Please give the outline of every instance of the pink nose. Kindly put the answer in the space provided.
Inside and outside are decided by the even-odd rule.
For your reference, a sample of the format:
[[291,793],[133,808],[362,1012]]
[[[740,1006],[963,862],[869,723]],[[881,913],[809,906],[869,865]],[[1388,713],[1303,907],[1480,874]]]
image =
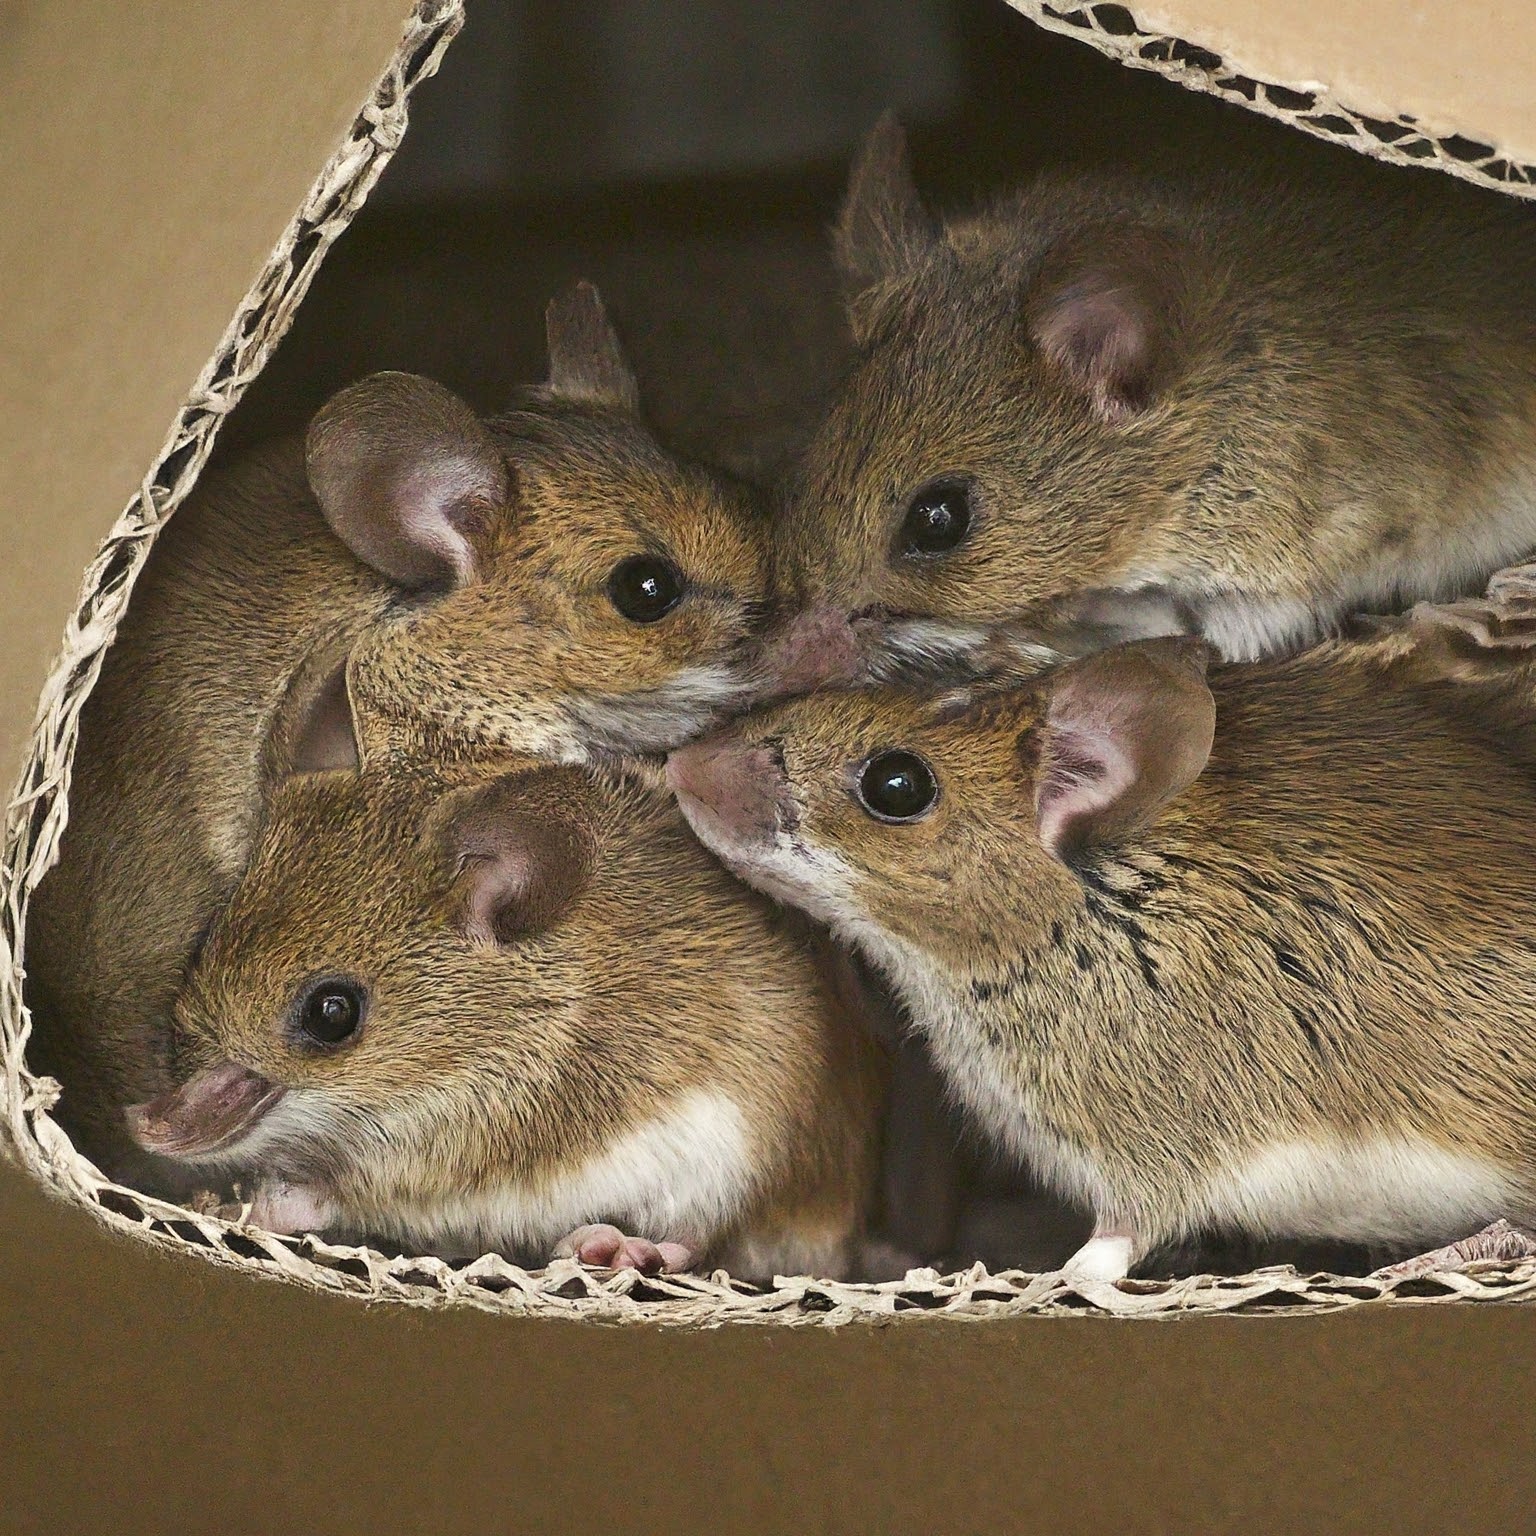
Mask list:
[[674,751],[667,760],[667,780],[691,826],[706,844],[721,853],[770,841],[781,826],[791,824],[794,809],[783,770],[771,748],[747,743],[736,736],[728,734],[709,738]]
[[765,643],[762,662],[765,692],[771,697],[807,693],[817,688],[855,682],[862,676],[864,662],[858,641],[847,612],[824,605],[808,608],[772,634]]
[[134,1139],[147,1150],[169,1156],[195,1158],[218,1150],[245,1135],[283,1096],[284,1089],[265,1078],[229,1061],[201,1071],[183,1084],[146,1103],[127,1107],[125,1114]]

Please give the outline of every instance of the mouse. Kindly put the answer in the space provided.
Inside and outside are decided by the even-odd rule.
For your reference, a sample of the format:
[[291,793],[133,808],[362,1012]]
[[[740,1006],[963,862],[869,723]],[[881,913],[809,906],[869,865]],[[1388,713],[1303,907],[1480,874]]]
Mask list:
[[643,425],[635,380],[596,289],[578,283],[548,306],[549,377],[500,416],[484,421],[445,387],[413,374],[378,373],[344,389],[320,409],[304,438],[263,446],[203,478],[160,536],[83,711],[59,862],[42,881],[30,907],[27,957],[31,1065],[64,1085],[57,1115],[80,1149],[110,1176],[137,1183],[154,1172],[123,1132],[121,1107],[151,1097],[162,1074],[161,1037],[189,955],[243,870],[265,796],[302,734],[308,753],[341,761],[352,750],[349,685],[381,718],[424,713],[443,737],[472,736],[575,763],[592,750],[653,750],[687,738],[723,708],[765,593],[763,537],[742,487],[668,453]]
[[1004,687],[827,691],[770,707],[669,756],[667,776],[694,831],[742,879],[824,923],[887,978],[972,1121],[1093,1218],[1092,1235],[1065,1264],[1069,1278],[1113,1281],[1179,1242],[1206,1234],[1348,1242],[1395,1254],[1462,1237],[1501,1217],[1525,1229],[1536,1214],[1536,1133],[1528,1110],[1536,1080],[1535,847],[1528,810],[1536,768],[1506,747],[1505,721],[1485,722],[1439,663],[1421,669],[1402,634],[1372,643],[1331,640],[1296,658],[1212,667],[1204,641],[1182,636],[1123,643]]
[[691,835],[656,767],[611,756],[594,766],[563,765],[493,747],[378,753],[351,767],[301,767],[276,787],[248,869],[201,944],[174,1005],[171,1086],[124,1114],[138,1145],[198,1177],[239,1180],[255,1225],[280,1233],[317,1232],[456,1259],[494,1252],[543,1262],[553,1255],[655,1273],[720,1264],[745,1279],[804,1272],[838,1279],[857,1261],[873,1184],[885,1054],[843,1002],[822,938],[731,878]]
[[1137,638],[1195,633],[1229,662],[1288,655],[1336,631],[1349,614],[1459,597],[1536,547],[1536,214],[1494,194],[1335,155],[1304,177],[1268,168],[1052,171],[978,209],[939,220],[918,193],[900,124],[887,116],[856,158],[834,238],[856,348],[819,429],[785,481],[774,524],[779,616],[763,649],[760,698],[894,676],[903,670],[977,669],[999,630],[1034,642],[1047,663]]

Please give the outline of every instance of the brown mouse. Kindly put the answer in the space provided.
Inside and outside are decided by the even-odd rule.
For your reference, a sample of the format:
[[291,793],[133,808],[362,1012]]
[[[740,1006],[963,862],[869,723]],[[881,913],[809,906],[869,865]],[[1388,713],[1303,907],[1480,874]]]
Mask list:
[[1536,544],[1536,211],[1478,190],[1335,157],[1308,180],[1251,169],[1240,175],[1051,174],[971,215],[940,222],[926,210],[911,177],[900,127],[888,118],[874,131],[855,166],[836,234],[857,357],[789,486],[776,542],[786,620],[777,627],[763,664],[769,692],[883,677],[912,664],[974,659],[990,631],[1007,625],[1068,656],[1123,639],[1197,632],[1230,661],[1281,655],[1317,640],[1350,612],[1467,593]]
[[[341,392],[316,415],[306,442],[280,442],[204,479],[161,536],[84,711],[60,865],[43,880],[31,911],[27,957],[35,1066],[64,1082],[60,1120],[106,1171],[128,1178],[139,1156],[122,1134],[121,1106],[151,1096],[162,1082],[157,1042],[196,939],[243,870],[265,793],[300,728],[322,761],[348,752],[342,668],[380,712],[429,713],[444,734],[467,733],[574,761],[592,744],[660,747],[687,738],[733,693],[733,668],[763,598],[765,553],[743,496],[707,471],[667,455],[636,414],[635,385],[594,289],[581,284],[548,308],[549,381],[504,415],[485,423],[447,389],[413,375],[379,374]],[[310,728],[311,716],[336,722],[330,733]]]
[[839,1001],[816,937],[728,876],[692,837],[655,770],[559,766],[483,748],[430,758],[382,755],[366,767],[294,774],[277,787],[248,872],[206,936],[175,1009],[173,1087],[128,1113],[137,1141],[158,1156],[254,1182],[253,1222],[280,1232],[318,1229],[460,1258],[491,1250],[543,1259],[557,1246],[593,1262],[655,1269],[718,1262],[743,1275],[842,1274],[852,1262],[873,1177],[882,1054]]
[[1527,1226],[1536,1214],[1536,945],[1536,832],[1532,832],[1533,767],[1507,748],[1506,720],[1489,720],[1439,666],[1420,669],[1413,644],[1329,642],[1299,658],[1206,671],[1201,641],[1166,639],[1117,646],[1013,688],[928,697],[893,690],[820,694],[770,709],[672,755],[667,772],[691,825],[739,876],[825,922],[887,975],[962,1102],[1007,1149],[1093,1213],[1095,1236],[1071,1263],[1080,1278],[1115,1278],[1160,1247],[1205,1231],[1352,1241],[1405,1250],[1463,1235],[1499,1216]]

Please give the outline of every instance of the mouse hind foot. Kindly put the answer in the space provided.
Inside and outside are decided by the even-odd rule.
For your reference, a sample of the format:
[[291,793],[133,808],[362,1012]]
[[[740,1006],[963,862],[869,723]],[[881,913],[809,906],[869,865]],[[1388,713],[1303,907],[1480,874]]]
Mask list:
[[1373,1278],[1401,1279],[1464,1269],[1471,1264],[1490,1261],[1508,1262],[1536,1256],[1536,1233],[1501,1219],[1469,1237],[1375,1271]]
[[607,1222],[582,1226],[571,1232],[554,1247],[552,1258],[573,1258],[592,1267],[616,1270],[633,1269],[647,1275],[677,1273],[694,1267],[700,1257],[692,1248],[680,1243],[664,1241],[656,1242],[629,1235]]

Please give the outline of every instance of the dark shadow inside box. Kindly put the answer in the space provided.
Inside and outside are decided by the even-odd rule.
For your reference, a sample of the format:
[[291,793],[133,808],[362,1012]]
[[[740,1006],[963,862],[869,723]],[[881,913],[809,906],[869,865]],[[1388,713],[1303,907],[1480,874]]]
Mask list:
[[[685,90],[667,75],[620,67],[577,25],[569,4],[542,7],[533,33],[474,11],[439,74],[416,95],[410,134],[375,195],[328,259],[284,343],[225,428],[220,451],[299,428],[332,391],[373,369],[400,368],[432,375],[489,413],[543,372],[543,303],[577,276],[599,284],[638,370],[647,415],[673,447],[743,473],[767,473],[804,437],[843,358],[844,336],[827,236],[853,149],[884,106],[900,110],[911,131],[916,172],[926,193],[942,204],[971,202],[1046,166],[1219,155],[1238,165],[1249,156],[1346,154],[1235,108],[1126,69],[1075,43],[1042,32],[997,0],[885,0],[843,23],[853,38],[895,33],[885,49],[901,59],[852,96],[827,70],[839,47],[839,29],[817,21],[780,65],[822,71],[820,134],[789,130],[743,58],[776,40],[742,3],[714,5],[732,49],[694,65]],[[710,93],[742,100],[758,138],[673,142],[639,103],[687,116]],[[662,145],[647,158],[621,145],[622,130]]]

